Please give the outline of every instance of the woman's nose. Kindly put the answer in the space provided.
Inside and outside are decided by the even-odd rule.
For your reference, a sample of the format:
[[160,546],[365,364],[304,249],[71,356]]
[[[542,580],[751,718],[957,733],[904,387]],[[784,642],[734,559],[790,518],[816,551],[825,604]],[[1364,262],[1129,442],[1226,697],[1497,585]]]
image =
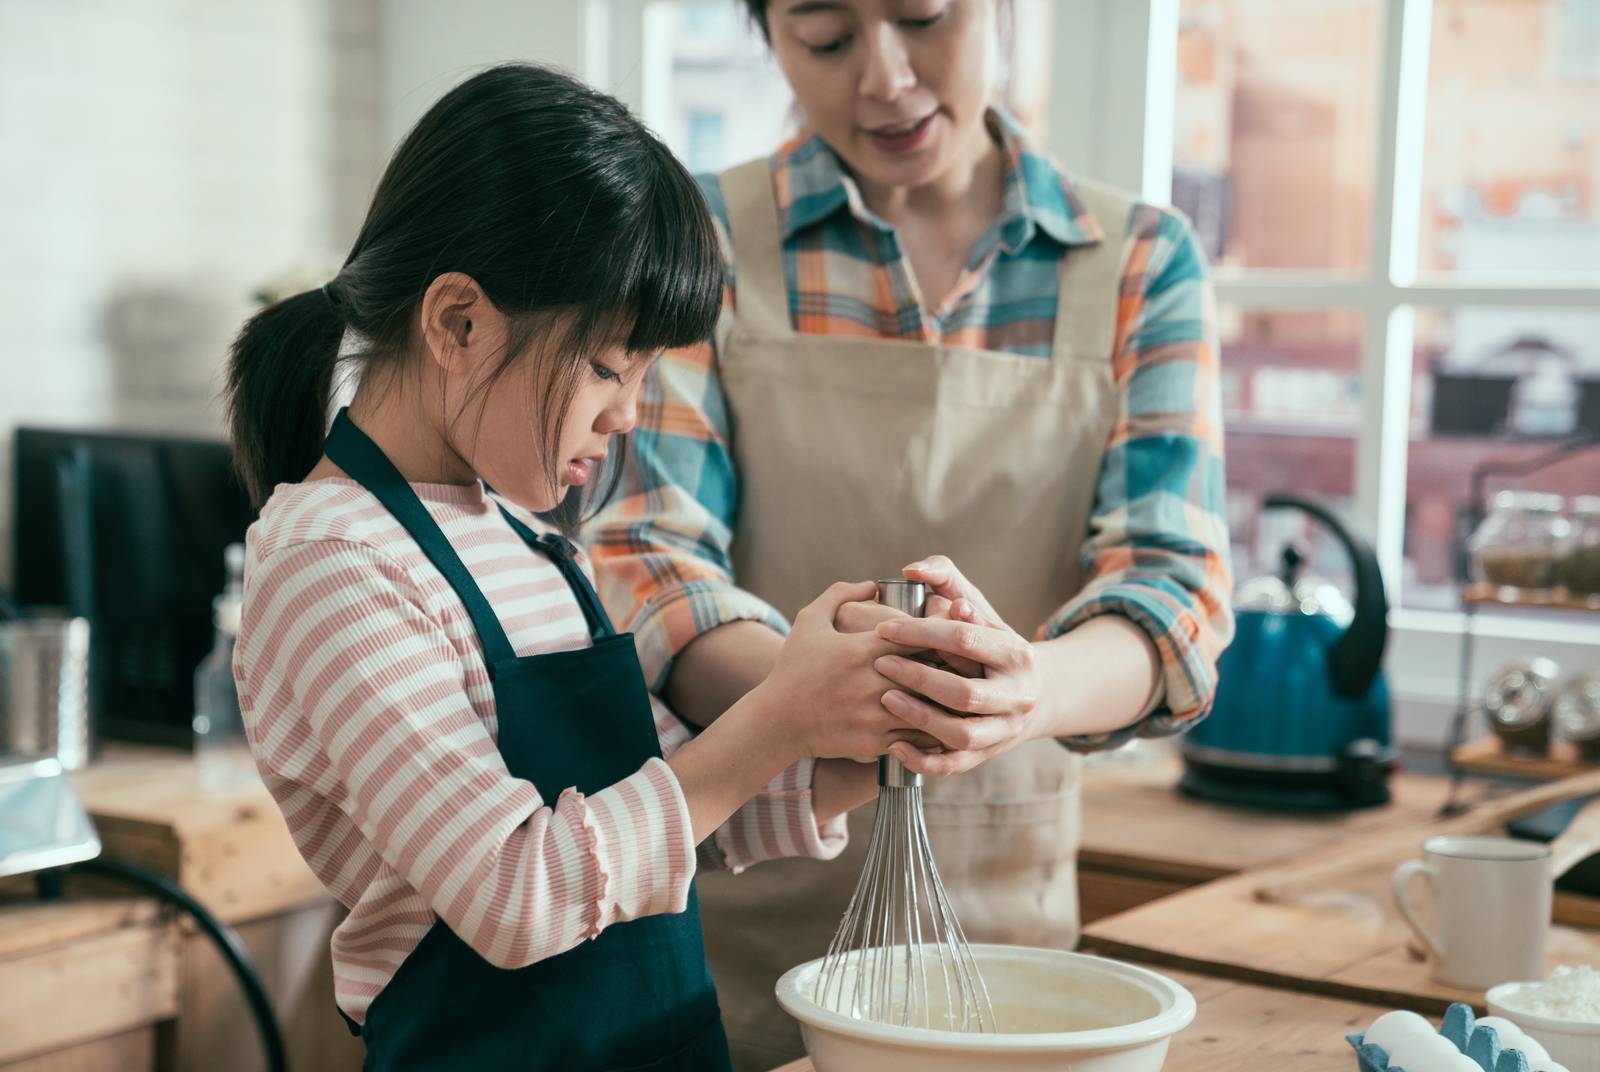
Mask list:
[[901,33],[890,24],[884,23],[867,32],[865,43],[865,66],[862,72],[859,87],[861,95],[873,100],[891,101],[916,84],[917,80]]

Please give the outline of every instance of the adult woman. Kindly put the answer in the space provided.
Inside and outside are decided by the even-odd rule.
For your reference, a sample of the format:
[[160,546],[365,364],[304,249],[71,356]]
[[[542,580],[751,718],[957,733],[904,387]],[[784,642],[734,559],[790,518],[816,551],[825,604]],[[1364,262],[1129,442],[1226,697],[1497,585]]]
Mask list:
[[[667,355],[646,388],[625,495],[590,532],[606,602],[637,634],[646,671],[680,714],[704,724],[765,677],[787,617],[836,576],[904,570],[973,615],[905,627],[898,642],[938,649],[983,680],[898,659],[878,664],[898,686],[883,703],[952,751],[894,750],[913,769],[956,776],[929,783],[926,807],[939,865],[970,938],[1066,946],[1076,941],[1077,760],[1072,752],[1178,731],[1209,708],[1216,656],[1230,635],[1216,350],[1202,256],[1181,216],[1062,172],[993,101],[997,0],[747,0],[793,90],[807,129],[775,154],[702,183],[724,233],[728,280],[723,315],[711,342]],[[703,884],[709,952],[740,1067],[768,1067],[798,1050],[798,1038],[769,995],[778,972],[822,951],[854,884],[855,868],[775,864],[731,882]],[[881,616],[854,604],[839,615],[843,627],[871,629]],[[813,783],[858,776],[846,762],[817,764]]]

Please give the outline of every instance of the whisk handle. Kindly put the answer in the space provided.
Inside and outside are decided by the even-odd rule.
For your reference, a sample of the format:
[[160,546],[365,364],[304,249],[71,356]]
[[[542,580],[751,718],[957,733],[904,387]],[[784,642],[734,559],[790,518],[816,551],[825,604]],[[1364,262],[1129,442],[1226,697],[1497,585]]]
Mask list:
[[[877,581],[877,598],[880,603],[901,611],[913,617],[924,617],[926,610],[927,588],[924,583],[898,579]],[[922,775],[908,770],[897,760],[889,756],[881,756],[878,761],[878,783],[881,788],[903,788],[920,787],[923,783]]]

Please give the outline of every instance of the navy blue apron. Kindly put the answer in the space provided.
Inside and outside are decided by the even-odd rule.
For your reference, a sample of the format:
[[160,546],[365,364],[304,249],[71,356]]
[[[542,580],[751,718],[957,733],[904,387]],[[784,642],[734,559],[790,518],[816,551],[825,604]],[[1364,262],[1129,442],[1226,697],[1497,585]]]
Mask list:
[[[366,1071],[527,1069],[531,1072],[729,1072],[731,1065],[714,987],[705,961],[697,900],[691,887],[687,911],[614,924],[574,949],[514,971],[493,967],[438,920],[372,1003],[360,1033],[366,1045]],[[507,521],[529,546],[556,562],[583,610],[593,638],[592,647],[518,658],[493,609],[416,494],[379,448],[341,410],[325,445],[327,456],[385,505],[449,582],[471,615],[492,681],[499,728],[498,748],[511,775],[531,781],[548,803],[570,786],[591,794],[634,774],[647,759],[661,755],[648,693],[631,634],[618,634],[563,538],[537,535],[502,508]]]

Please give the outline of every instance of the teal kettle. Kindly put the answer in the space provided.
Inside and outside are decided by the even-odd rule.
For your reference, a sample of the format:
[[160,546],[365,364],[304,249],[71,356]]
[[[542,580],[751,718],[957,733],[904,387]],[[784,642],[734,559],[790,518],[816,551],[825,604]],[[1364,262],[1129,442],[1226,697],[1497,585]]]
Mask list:
[[1190,795],[1229,803],[1277,809],[1350,809],[1388,802],[1388,778],[1396,764],[1389,695],[1382,664],[1388,634],[1386,594],[1374,549],[1323,505],[1295,496],[1277,493],[1264,499],[1265,510],[1296,510],[1312,517],[1333,536],[1350,561],[1355,590],[1349,594],[1305,574],[1303,559],[1291,544],[1282,549],[1279,572],[1243,583],[1235,597],[1236,635],[1218,662],[1219,683],[1212,712],[1180,739],[1185,769],[1179,788]]

